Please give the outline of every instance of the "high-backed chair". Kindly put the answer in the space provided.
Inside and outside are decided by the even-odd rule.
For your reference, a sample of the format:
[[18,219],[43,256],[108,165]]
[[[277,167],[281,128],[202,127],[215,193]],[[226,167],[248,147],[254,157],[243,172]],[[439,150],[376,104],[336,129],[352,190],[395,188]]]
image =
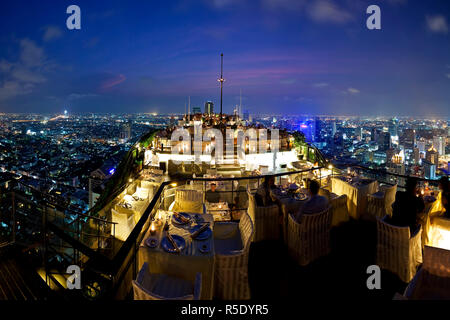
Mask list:
[[349,221],[349,215],[347,203],[347,195],[344,194],[340,196],[334,195],[336,194],[331,194],[330,202],[331,208],[331,227],[335,227],[338,226],[343,223]]
[[421,269],[417,273],[409,284],[404,293],[404,296],[408,299],[417,299],[421,300],[426,299],[438,300],[442,299],[446,300],[450,300],[450,251],[441,248],[426,246],[425,245],[423,255],[423,264]]
[[422,254],[421,237],[422,229],[421,225],[411,236],[409,226],[401,227],[392,225],[386,222],[388,216],[387,215],[382,219],[377,219],[377,251],[376,262],[379,267],[390,271],[398,275],[401,280],[406,283],[410,282],[417,270],[417,268],[422,262]]
[[121,241],[125,241],[133,229],[135,225],[134,213],[133,215],[130,210],[129,213],[125,212],[119,212],[113,209],[111,209],[112,222],[116,223],[115,227],[111,229],[111,234]]
[[217,243],[215,238],[215,245],[216,251],[215,262],[214,283],[215,297],[222,300],[243,300],[250,299],[250,290],[248,280],[248,263],[250,243],[254,232],[253,224],[248,214],[244,213],[238,223],[232,222],[221,222],[217,224],[233,228],[238,228],[239,233],[235,234],[240,238],[236,240],[232,238]]
[[394,202],[397,189],[397,184],[392,186],[388,186],[383,188],[379,191],[375,193],[368,195],[367,202],[368,200],[367,209],[368,213],[371,217],[380,218],[384,217],[386,214],[392,217],[392,205]]
[[247,211],[254,225],[255,232],[252,241],[256,242],[264,240],[278,240],[279,236],[279,207],[275,204],[267,206],[258,206],[256,202],[255,196],[247,189],[248,199],[248,207]]
[[139,185],[136,189],[135,194],[134,192],[133,196],[137,196],[140,198],[144,199],[145,201],[149,201],[152,194],[152,190],[149,188],[139,187]]
[[269,167],[270,166],[264,165],[259,165],[259,171],[260,171],[262,175],[268,174],[269,170],[268,171]]
[[169,210],[179,212],[200,213],[204,213],[205,211],[203,203],[203,196],[202,192],[196,190],[188,189],[177,189],[175,193],[175,199],[174,203],[170,206]]
[[329,254],[331,250],[330,243],[330,238],[331,218],[330,207],[325,210],[315,214],[301,214],[299,223],[291,214],[288,217],[288,248],[290,256],[296,260],[301,266],[307,265],[318,258]]
[[142,267],[137,276],[137,279],[132,281],[134,296],[134,300],[200,300],[202,278],[201,273],[197,273],[194,283],[178,278],[171,277],[164,274],[151,274],[147,262],[145,262]]

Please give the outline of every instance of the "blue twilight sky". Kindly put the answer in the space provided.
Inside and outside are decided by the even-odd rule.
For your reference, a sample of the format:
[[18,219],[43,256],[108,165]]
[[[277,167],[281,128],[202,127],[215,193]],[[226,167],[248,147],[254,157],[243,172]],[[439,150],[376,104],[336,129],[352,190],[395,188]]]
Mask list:
[[[348,115],[431,115],[448,117],[450,113],[450,1],[446,0],[212,0],[118,1],[42,0],[38,1],[4,0],[0,4],[0,112],[60,112],[66,108],[71,112],[184,112],[186,98],[191,95],[191,106],[204,106],[205,100],[212,100],[218,109],[220,92],[217,80],[220,69],[220,53],[224,52],[224,111],[230,112],[239,101],[239,93],[242,89],[243,107],[253,113],[331,114]],[[366,29],[366,9],[371,3],[381,6],[382,31]],[[81,9],[81,30],[68,30],[66,26],[66,7],[76,3]]]

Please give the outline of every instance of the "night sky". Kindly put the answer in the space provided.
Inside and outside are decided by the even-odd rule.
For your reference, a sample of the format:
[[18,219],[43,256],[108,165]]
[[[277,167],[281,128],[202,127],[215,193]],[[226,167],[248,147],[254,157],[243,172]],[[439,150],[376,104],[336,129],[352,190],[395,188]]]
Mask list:
[[[70,113],[89,112],[183,112],[187,97],[191,95],[191,106],[204,106],[204,101],[213,100],[217,111],[219,100],[220,53],[224,52],[224,111],[229,113],[238,102],[241,88],[244,108],[252,113],[321,114],[345,115],[450,116],[450,1],[446,0],[370,0],[284,0],[132,1],[37,1],[5,0],[0,2],[0,112],[24,112],[57,113],[67,109]],[[366,25],[366,9],[371,3],[381,6],[382,30],[367,30]],[[81,7],[81,30],[68,30],[66,26],[66,9],[71,3]]]

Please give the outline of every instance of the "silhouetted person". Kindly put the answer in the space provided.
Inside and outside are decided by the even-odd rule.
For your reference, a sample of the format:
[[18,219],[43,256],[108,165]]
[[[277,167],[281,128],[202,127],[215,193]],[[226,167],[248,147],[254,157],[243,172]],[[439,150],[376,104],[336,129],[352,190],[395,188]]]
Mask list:
[[320,186],[316,180],[310,180],[308,188],[310,195],[310,199],[305,202],[301,209],[296,216],[296,220],[299,221],[302,214],[312,214],[321,212],[327,209],[329,205],[328,199],[326,197],[318,195],[319,190]]
[[441,192],[441,202],[444,209],[445,209],[445,213],[444,213],[447,218],[450,218],[450,186],[448,178],[444,176],[440,178],[439,183],[439,188]]
[[258,188],[255,195],[255,199],[259,207],[260,206],[269,206],[275,203],[272,197],[271,193],[272,189],[276,188],[275,183],[275,178],[272,176],[268,177],[266,177],[263,182]]
[[207,202],[212,203],[216,203],[220,202],[220,193],[216,191],[216,185],[215,183],[211,183],[211,189],[207,191],[205,197]]
[[406,191],[397,191],[395,200],[393,204],[392,203],[393,213],[392,218],[388,219],[388,222],[396,226],[403,226],[401,227],[409,226],[411,234],[415,232],[418,226],[417,222],[419,213],[423,212],[425,205],[423,199],[419,194],[417,187],[417,179],[409,177],[406,182]]

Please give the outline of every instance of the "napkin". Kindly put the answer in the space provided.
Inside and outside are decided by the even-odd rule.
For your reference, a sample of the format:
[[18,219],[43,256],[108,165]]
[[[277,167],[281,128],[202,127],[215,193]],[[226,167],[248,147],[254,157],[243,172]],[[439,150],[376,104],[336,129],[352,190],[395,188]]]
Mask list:
[[170,241],[173,246],[175,250],[175,252],[176,250],[179,254],[180,250],[174,239],[172,237],[168,231],[167,233],[167,237],[169,241]]
[[182,221],[181,222],[185,223],[189,222],[189,219],[188,219],[182,215],[177,212],[174,212],[174,216],[178,219]]
[[193,233],[191,234],[191,238],[195,239],[196,237],[208,227],[209,227],[209,223],[207,223],[203,225],[197,230]]

